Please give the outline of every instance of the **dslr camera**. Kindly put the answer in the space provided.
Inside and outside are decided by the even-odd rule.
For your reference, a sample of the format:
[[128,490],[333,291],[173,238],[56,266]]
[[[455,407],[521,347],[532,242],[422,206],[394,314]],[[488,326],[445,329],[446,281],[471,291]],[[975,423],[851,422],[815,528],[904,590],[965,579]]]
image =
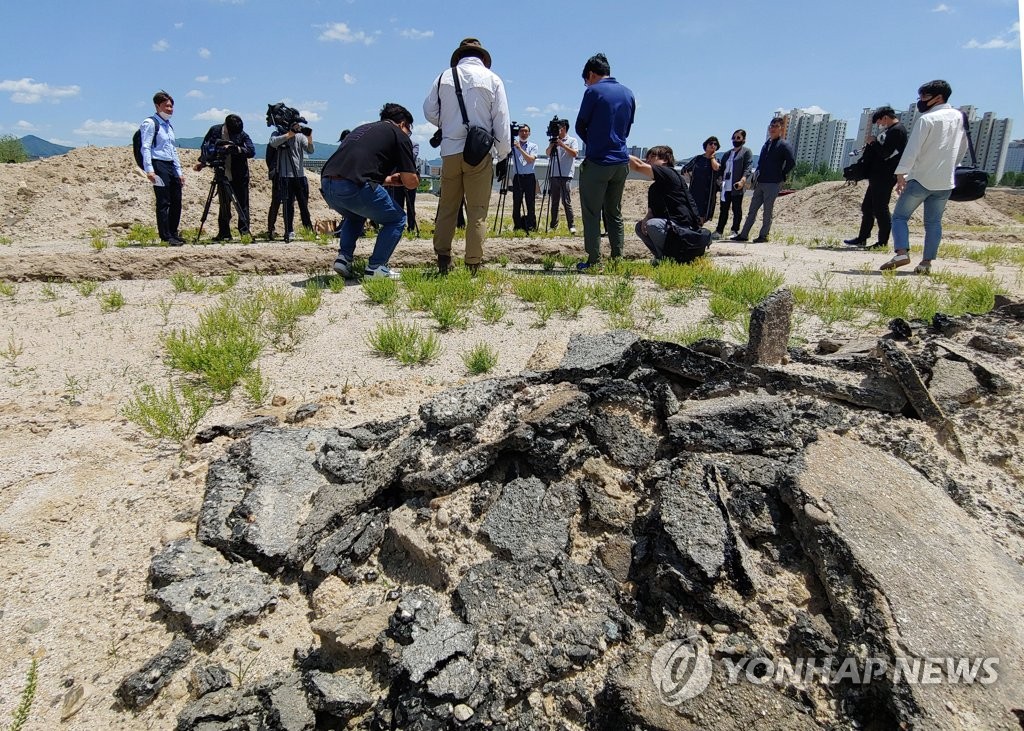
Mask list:
[[547,126],[545,134],[549,139],[550,142],[554,142],[560,135],[560,129],[563,123],[568,124],[568,120],[564,120],[554,116]]
[[312,129],[307,126],[307,121],[297,110],[282,103],[268,105],[267,116],[267,127],[275,126],[280,134],[291,131],[297,134],[312,134]]
[[510,130],[511,137],[513,141],[517,138],[521,129],[522,125],[515,121],[511,121]]

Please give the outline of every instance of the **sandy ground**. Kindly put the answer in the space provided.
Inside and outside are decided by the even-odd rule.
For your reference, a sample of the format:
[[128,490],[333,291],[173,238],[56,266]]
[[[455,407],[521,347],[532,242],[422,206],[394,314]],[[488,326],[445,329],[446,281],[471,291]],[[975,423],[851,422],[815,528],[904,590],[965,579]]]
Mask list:
[[[151,194],[127,164],[130,152],[94,149],[0,170],[0,235],[11,243],[0,247],[0,279],[13,284],[13,296],[0,296],[0,657],[0,719],[9,719],[33,655],[41,658],[39,688],[28,729],[168,729],[188,694],[181,676],[137,717],[115,710],[111,694],[120,680],[171,639],[163,624],[149,620],[157,605],[144,599],[149,557],[166,541],[192,533],[202,498],[207,462],[223,453],[223,441],[184,449],[152,440],[119,413],[140,384],[167,385],[172,374],[162,359],[161,336],[193,323],[218,294],[176,294],[166,277],[178,270],[206,276],[243,272],[239,290],[264,286],[299,287],[333,260],[333,248],[310,243],[92,250],[86,231],[100,226],[114,235],[132,221],[151,221]],[[315,401],[323,407],[310,423],[343,426],[408,412],[430,395],[468,378],[460,355],[478,341],[500,343],[500,360],[493,376],[556,365],[572,332],[601,332],[609,327],[605,315],[589,307],[577,321],[553,318],[541,329],[527,306],[508,296],[506,321],[490,326],[474,315],[467,330],[441,334],[442,356],[427,366],[407,367],[373,356],[364,339],[384,313],[368,303],[360,287],[348,286],[341,294],[324,293],[320,310],[302,321],[300,341],[290,352],[264,351],[258,364],[284,406],[253,408],[239,391],[208,413],[201,426],[232,422],[255,412],[285,416],[301,404]],[[756,262],[784,273],[787,283],[813,286],[831,272],[834,286],[863,282],[888,255],[846,250],[838,240],[854,233],[862,189],[827,184],[780,200],[774,242],[768,245],[716,244],[711,250],[718,263],[733,267]],[[295,590],[259,628],[236,628],[213,657],[231,667],[254,660],[254,677],[289,662],[294,650],[313,643],[305,626],[306,599]],[[995,191],[983,202],[950,205],[946,239],[974,248],[993,243],[1016,247],[1024,234],[1022,200],[1011,193]],[[504,239],[487,244],[489,260],[508,255],[511,269],[526,268],[546,253],[582,251],[579,239]],[[663,320],[636,313],[651,335],[670,332],[707,316],[707,302],[699,298],[680,308],[663,303]],[[998,264],[991,270],[959,258],[940,262],[942,270],[995,275],[1017,298],[1024,294],[1019,268]],[[403,242],[393,262],[400,267],[432,260],[429,240]],[[74,684],[85,684],[88,698],[74,716],[61,724],[62,697]],[[643,214],[646,185],[630,184],[625,208],[628,224]],[[804,317],[796,324],[806,340],[849,334]],[[204,191],[192,175],[184,225],[196,225]],[[126,304],[116,312],[101,312],[99,295],[116,287]],[[99,291],[85,297],[68,281],[102,280]],[[253,209],[260,218],[270,196],[254,185]],[[650,282],[638,282],[637,303],[660,294]],[[628,254],[644,256],[643,247],[629,234]],[[330,217],[315,193],[314,218]],[[786,236],[818,244],[786,246]],[[429,328],[423,315],[402,315]],[[426,195],[419,210],[431,210]]]

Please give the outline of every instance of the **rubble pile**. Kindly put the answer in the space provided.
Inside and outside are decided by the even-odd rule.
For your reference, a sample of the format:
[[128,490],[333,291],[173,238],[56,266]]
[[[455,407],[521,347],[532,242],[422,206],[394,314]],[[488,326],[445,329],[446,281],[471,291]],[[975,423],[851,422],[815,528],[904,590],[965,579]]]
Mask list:
[[[559,369],[464,385],[425,402],[415,416],[347,428],[253,423],[207,435],[230,443],[225,456],[211,465],[195,538],[172,542],[151,562],[151,595],[176,637],[169,649],[124,680],[117,697],[127,710],[145,706],[174,672],[189,673],[193,701],[176,721],[179,731],[246,729],[492,729],[975,728],[1019,728],[1023,705],[1024,510],[1020,499],[1021,453],[1004,447],[1021,438],[1021,304],[1005,303],[987,316],[937,317],[933,324],[894,322],[885,337],[864,342],[822,342],[815,351],[787,348],[792,297],[783,290],[757,307],[745,349],[710,339],[685,347],[620,332],[573,338]],[[295,648],[293,667],[239,685],[205,656],[234,624],[271,622],[276,599],[286,588],[306,593],[316,644]],[[861,673],[869,659],[999,656],[997,683],[914,683]],[[780,680],[748,671],[829,658],[854,658],[857,672],[833,682],[798,674]],[[661,662],[684,641],[705,655]],[[691,691],[699,670],[706,685]]]

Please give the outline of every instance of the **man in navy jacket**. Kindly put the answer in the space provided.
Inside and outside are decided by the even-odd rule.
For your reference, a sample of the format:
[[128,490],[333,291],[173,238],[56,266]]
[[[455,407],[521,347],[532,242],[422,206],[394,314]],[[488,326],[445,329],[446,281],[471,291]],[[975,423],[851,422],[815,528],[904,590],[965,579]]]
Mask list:
[[758,236],[753,243],[766,243],[771,228],[774,203],[786,178],[795,165],[795,155],[792,145],[782,138],[783,126],[783,119],[777,116],[769,123],[768,138],[761,150],[757,167],[758,177],[751,201],[749,212],[740,234],[729,237],[734,241],[746,242],[753,226],[759,209],[763,206],[764,210],[762,222]]

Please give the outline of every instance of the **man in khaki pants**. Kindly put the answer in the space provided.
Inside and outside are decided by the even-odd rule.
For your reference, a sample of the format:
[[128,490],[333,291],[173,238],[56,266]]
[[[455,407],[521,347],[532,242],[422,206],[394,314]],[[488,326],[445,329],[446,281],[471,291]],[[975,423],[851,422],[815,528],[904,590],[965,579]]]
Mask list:
[[511,150],[510,128],[511,122],[503,81],[490,70],[491,56],[476,38],[465,38],[452,55],[450,65],[433,83],[423,105],[424,117],[441,130],[440,153],[442,157],[441,190],[435,224],[433,243],[441,274],[447,273],[451,263],[451,246],[461,201],[465,198],[467,220],[465,262],[474,273],[483,261],[483,249],[493,177],[493,158],[489,154],[476,166],[469,166],[462,158],[468,129],[463,120],[452,74],[458,73],[469,123],[489,129],[495,138],[494,152],[500,160],[506,158]]

